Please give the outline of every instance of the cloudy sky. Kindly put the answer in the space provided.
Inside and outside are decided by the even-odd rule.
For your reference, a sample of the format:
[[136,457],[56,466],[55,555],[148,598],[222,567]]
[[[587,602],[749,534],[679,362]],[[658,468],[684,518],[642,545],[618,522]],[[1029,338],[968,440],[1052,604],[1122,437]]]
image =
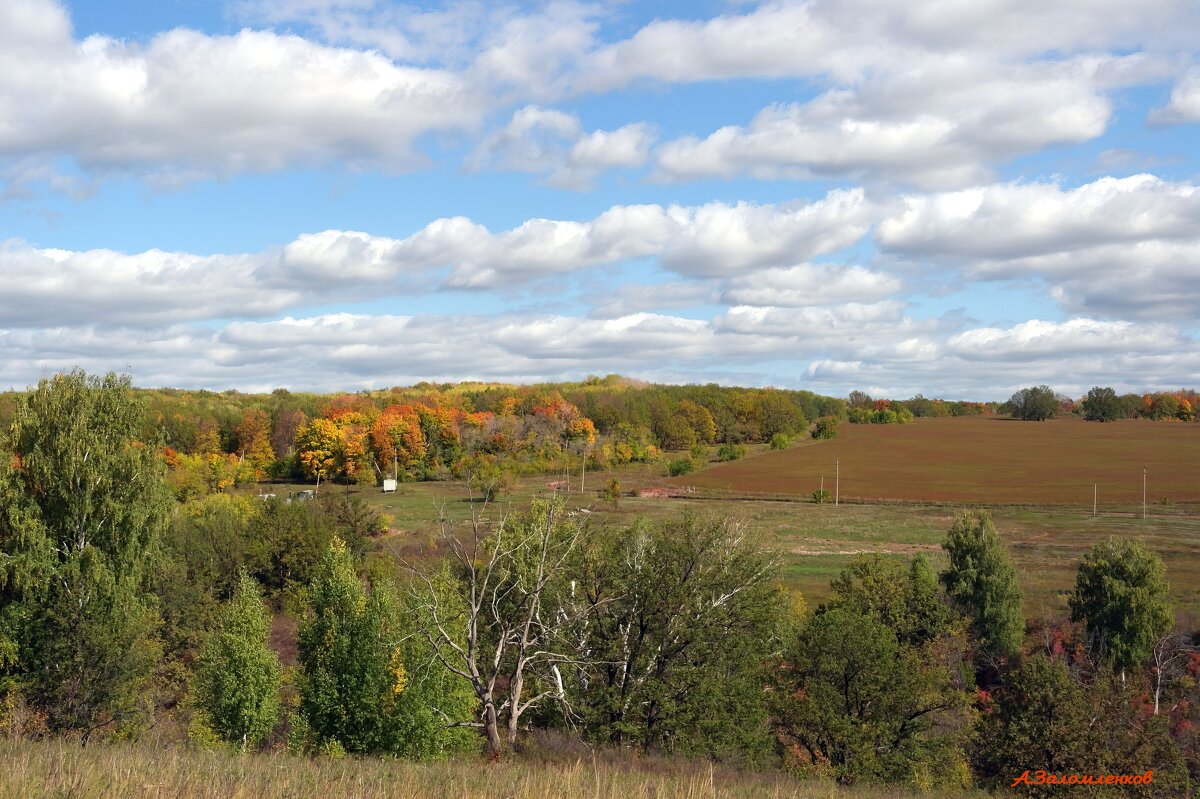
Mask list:
[[1200,385],[1200,6],[1191,0],[867,0],[513,3],[346,0],[3,0],[0,4],[0,387],[22,387],[62,368],[130,371],[139,385],[247,389],[351,389],[463,378],[529,382],[615,372],[658,381],[771,385],[825,392],[1002,400],[1021,386],[1044,382],[1076,396],[1095,383],[1142,391]]

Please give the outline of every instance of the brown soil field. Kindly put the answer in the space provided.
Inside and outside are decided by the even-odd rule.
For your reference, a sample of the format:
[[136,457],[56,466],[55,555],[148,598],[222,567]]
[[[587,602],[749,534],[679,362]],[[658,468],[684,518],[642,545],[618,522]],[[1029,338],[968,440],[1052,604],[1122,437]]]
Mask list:
[[1032,423],[994,417],[918,419],[908,425],[840,425],[837,439],[805,442],[788,450],[767,452],[735,462],[720,464],[668,482],[710,491],[755,494],[809,495],[822,484],[833,493],[835,486],[835,460],[840,464],[840,498],[999,504],[1055,504],[1091,507],[1096,484],[1101,512],[1141,507],[1143,467],[1147,469],[1147,497],[1152,508],[1167,504],[1200,502],[1200,424],[1128,420],[1112,423],[1089,423],[1073,417]]

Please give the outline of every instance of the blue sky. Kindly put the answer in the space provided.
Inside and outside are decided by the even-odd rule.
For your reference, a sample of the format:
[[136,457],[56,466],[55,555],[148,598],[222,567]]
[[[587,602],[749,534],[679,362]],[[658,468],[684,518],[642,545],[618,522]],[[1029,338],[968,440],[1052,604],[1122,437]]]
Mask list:
[[21,387],[59,369],[131,370],[139,385],[248,389],[353,389],[435,380],[547,381],[615,372],[658,381],[773,385],[831,393],[993,399],[1038,382],[1077,396],[1096,383],[1135,391],[1200,384],[1200,176],[1195,153],[1200,126],[1200,14],[1192,0],[986,1],[815,0],[767,3],[392,3],[381,0],[166,0],[114,3],[5,0],[0,22],[0,386]]

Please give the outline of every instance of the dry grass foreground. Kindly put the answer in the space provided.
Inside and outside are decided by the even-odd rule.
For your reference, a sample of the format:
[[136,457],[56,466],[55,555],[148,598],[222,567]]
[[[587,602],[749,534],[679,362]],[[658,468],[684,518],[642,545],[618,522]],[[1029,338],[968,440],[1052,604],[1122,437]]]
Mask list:
[[819,486],[823,475],[825,488],[834,489],[835,460],[840,461],[840,489],[842,498],[1002,504],[1067,504],[1092,506],[1093,484],[1097,484],[1101,509],[1140,505],[1142,498],[1142,468],[1147,466],[1149,502],[1200,503],[1200,482],[1194,477],[1200,468],[1200,424],[1130,420],[1100,424],[1069,418],[1027,423],[998,417],[962,417],[916,420],[908,425],[840,425],[838,437],[716,466],[670,482],[726,491],[808,495]]
[[769,775],[743,774],[716,769],[704,764],[577,761],[563,764],[508,762],[489,764],[471,758],[428,764],[376,759],[308,760],[284,754],[245,755],[124,745],[81,747],[65,742],[0,742],[0,798],[9,799],[56,797],[75,799],[331,799],[546,799],[553,797],[590,797],[608,799],[821,799],[905,797],[916,795],[893,789],[843,789],[831,783]]

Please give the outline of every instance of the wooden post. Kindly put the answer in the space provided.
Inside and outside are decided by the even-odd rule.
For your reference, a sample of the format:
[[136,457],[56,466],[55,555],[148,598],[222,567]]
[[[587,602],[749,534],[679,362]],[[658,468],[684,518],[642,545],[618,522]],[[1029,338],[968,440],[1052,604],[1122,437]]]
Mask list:
[[840,501],[840,461],[835,458],[835,507],[839,505]]

